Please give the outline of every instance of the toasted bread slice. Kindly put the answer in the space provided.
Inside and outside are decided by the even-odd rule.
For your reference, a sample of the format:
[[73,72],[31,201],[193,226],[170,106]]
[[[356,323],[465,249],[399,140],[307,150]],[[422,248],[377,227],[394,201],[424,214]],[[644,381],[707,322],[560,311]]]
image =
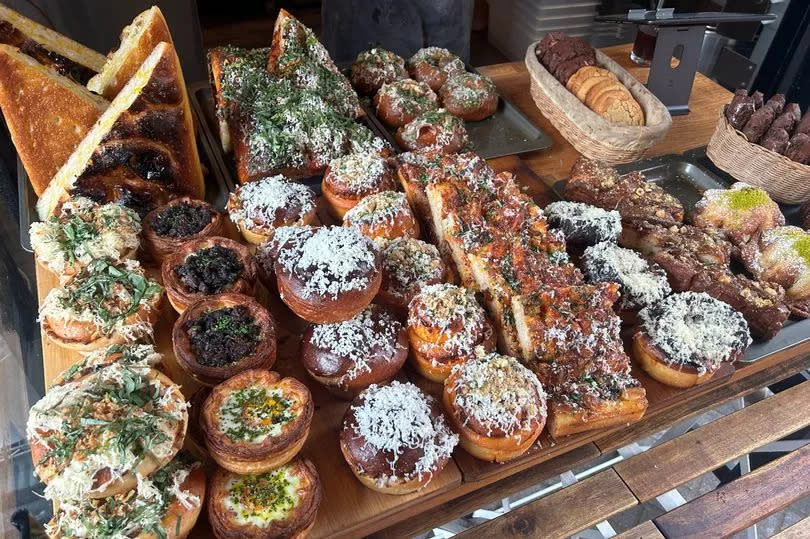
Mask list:
[[108,105],[106,100],[89,92],[86,88],[38,62],[15,47],[0,44],[0,105],[13,141],[36,195],[41,195],[54,175],[65,162]]
[[0,43],[15,46],[41,63],[52,66],[57,72],[83,84],[95,73],[101,70],[105,61],[105,56],[61,34],[34,21],[27,18],[0,3]]
[[161,43],[155,48],[113,101],[55,176],[37,203],[37,209],[42,220],[52,215],[73,192],[81,194],[84,182],[99,181],[106,185],[134,180],[172,192],[199,198],[204,197],[204,185],[185,84],[181,75],[179,60],[171,43]]
[[163,42],[174,44],[166,22],[161,11],[157,6],[154,6],[136,16],[132,23],[123,29],[120,36],[121,42],[117,50],[109,54],[103,67],[98,74],[88,81],[87,86],[90,90],[110,100],[114,98],[159,43]]
[[556,439],[573,434],[623,425],[627,425],[639,421],[645,413],[648,406],[645,389],[639,386],[623,388],[617,397],[610,399],[600,399],[588,406],[583,406],[570,398],[553,398],[549,404],[547,427],[550,435]]

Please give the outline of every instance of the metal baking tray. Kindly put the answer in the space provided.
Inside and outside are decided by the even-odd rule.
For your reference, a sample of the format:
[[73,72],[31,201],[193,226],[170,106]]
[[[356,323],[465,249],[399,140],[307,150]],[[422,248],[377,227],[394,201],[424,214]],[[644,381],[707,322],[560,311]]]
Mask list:
[[[681,201],[687,214],[691,211],[706,189],[726,189],[736,181],[718,169],[711,170],[704,162],[711,162],[705,157],[705,147],[692,150],[683,155],[667,155],[616,166],[617,170],[622,173],[641,171],[649,181],[657,184]],[[797,345],[810,339],[810,319],[800,320],[791,318],[774,338],[766,341],[756,341],[749,347],[744,356],[739,362],[749,363]],[[779,205],[790,224],[796,217],[798,206]],[[555,183],[552,189],[557,197],[564,200],[564,190],[566,179]],[[741,270],[732,263],[732,270],[737,271]]]

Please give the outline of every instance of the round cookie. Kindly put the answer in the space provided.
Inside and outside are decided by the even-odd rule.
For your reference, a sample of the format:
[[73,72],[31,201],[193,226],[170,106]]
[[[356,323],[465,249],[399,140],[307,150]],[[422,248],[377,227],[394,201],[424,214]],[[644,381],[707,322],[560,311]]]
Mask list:
[[597,66],[588,65],[581,68],[573,75],[569,79],[566,87],[582,101],[590,88],[604,78],[608,78],[617,80],[615,75],[608,70]]
[[553,75],[564,85],[567,85],[568,80],[583,67],[591,66],[595,66],[596,62],[595,57],[588,55],[578,55],[571,59],[560,63]]
[[589,90],[584,100],[585,105],[593,110],[595,102],[603,95],[609,92],[615,92],[611,95],[618,95],[622,93],[630,94],[618,80],[608,79],[597,82],[590,90]]

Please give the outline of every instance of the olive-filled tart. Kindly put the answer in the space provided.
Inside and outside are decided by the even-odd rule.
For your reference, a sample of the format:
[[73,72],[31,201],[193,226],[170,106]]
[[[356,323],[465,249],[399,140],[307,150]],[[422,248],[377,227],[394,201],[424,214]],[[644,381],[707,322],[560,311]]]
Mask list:
[[322,486],[316,469],[310,461],[299,457],[277,469],[259,474],[238,475],[221,468],[216,471],[210,482],[208,501],[208,515],[215,536],[220,539],[259,538],[263,539],[304,538],[313,527],[322,497]]
[[208,237],[185,243],[180,248],[164,259],[161,268],[162,279],[170,302],[177,312],[181,313],[192,303],[205,297],[226,292],[253,295],[256,278],[255,262],[246,246],[228,238],[220,237]]
[[276,335],[275,324],[270,312],[251,297],[234,293],[224,293],[202,299],[190,305],[176,321],[172,331],[173,350],[179,365],[202,385],[213,386],[245,370],[263,368],[270,369],[276,360]]
[[289,462],[300,450],[307,438],[314,411],[314,405],[308,388],[295,378],[282,378],[278,373],[262,369],[252,369],[238,374],[215,387],[203,404],[201,421],[206,447],[216,462],[224,468],[238,474],[261,473],[271,470]]
[[223,236],[225,232],[225,225],[224,216],[205,201],[188,197],[180,197],[154,209],[145,216],[142,222],[142,244],[144,249],[156,263],[161,263],[169,255],[179,250],[183,244],[198,239],[215,236]]

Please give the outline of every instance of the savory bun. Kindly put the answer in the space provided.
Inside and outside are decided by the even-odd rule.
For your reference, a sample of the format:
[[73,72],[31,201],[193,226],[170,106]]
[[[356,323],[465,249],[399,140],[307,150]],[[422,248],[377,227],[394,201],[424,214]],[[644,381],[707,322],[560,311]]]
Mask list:
[[464,73],[449,77],[447,82],[443,84],[439,92],[442,105],[449,113],[468,121],[479,121],[491,116],[497,110],[499,97],[494,83],[487,77],[474,73]]
[[170,302],[176,311],[181,314],[191,304],[206,297],[226,292],[249,295],[254,293],[256,277],[255,263],[247,247],[233,240],[222,237],[205,237],[184,244],[176,251],[164,259],[161,268],[162,279]]
[[270,313],[253,298],[235,293],[224,293],[204,298],[190,305],[175,322],[172,334],[173,350],[178,363],[186,372],[203,385],[213,386],[245,370],[261,368],[270,369],[276,360],[276,334],[274,321]]
[[362,233],[372,239],[393,239],[403,237],[415,238],[419,236],[419,225],[412,211],[404,193],[393,191],[383,191],[364,198],[356,205],[345,213],[343,225],[357,229]]
[[446,269],[438,250],[434,245],[412,238],[398,238],[388,243],[382,250],[382,282],[377,298],[384,303],[393,307],[398,310],[407,310],[409,304],[413,298],[425,286],[443,282],[446,274]]
[[372,241],[355,229],[343,227],[281,227],[276,233],[269,249],[275,260],[274,268],[280,297],[293,312],[305,320],[319,324],[339,322],[351,318],[368,306],[379,289],[381,278],[381,257],[378,249]]
[[149,367],[159,369],[162,363],[163,357],[152,344],[142,344],[129,343],[125,344],[115,344],[86,353],[81,359],[66,370],[58,374],[51,383],[50,387],[77,381],[106,367],[115,363],[127,366]]
[[640,323],[633,337],[633,354],[647,373],[660,382],[675,387],[685,388],[708,381],[723,362],[734,362],[741,358],[751,341],[747,324],[743,316],[725,303],[715,299],[704,293],[685,292],[672,295],[644,309],[639,313]]
[[410,79],[401,79],[383,85],[374,97],[374,103],[377,116],[386,124],[391,127],[400,127],[408,123],[421,114],[434,110],[438,108],[438,99],[435,93],[427,84]]
[[115,363],[76,381],[53,387],[31,409],[27,426],[27,434],[36,475],[46,484],[44,493],[47,498],[59,500],[80,500],[110,497],[130,490],[136,486],[136,476],[147,478],[172,460],[183,444],[188,421],[187,406],[179,387],[164,375],[144,365],[127,365]]
[[372,304],[356,316],[346,321],[329,324],[315,324],[303,334],[301,345],[301,361],[310,375],[336,396],[350,400],[371,384],[383,384],[389,382],[401,368],[407,358],[408,350],[407,333],[402,324],[384,307]]
[[413,384],[394,381],[387,385],[372,385],[356,398],[346,412],[340,435],[340,447],[346,461],[354,474],[363,485],[373,490],[389,494],[408,494],[424,487],[443,470],[459,440],[447,425],[439,404],[433,397],[426,394]]
[[397,129],[395,136],[397,144],[408,151],[424,149],[438,151],[442,153],[454,153],[459,151],[468,144],[468,136],[462,119],[449,113],[445,108],[421,114],[405,125]]
[[408,317],[408,332],[413,365],[420,374],[432,381],[443,382],[449,375],[454,366],[467,360],[472,356],[476,347],[481,346],[487,351],[493,351],[495,344],[495,337],[493,329],[484,311],[471,291],[451,284],[436,284],[423,287],[410,303]]
[[[200,514],[205,496],[206,480],[202,465],[181,452],[168,464],[154,473],[148,478],[141,479],[132,491],[104,499],[91,499],[63,504],[58,504],[54,516],[47,526],[48,537],[63,539],[76,536],[76,529],[85,531],[84,537],[124,537],[182,539],[188,537]],[[157,510],[143,510],[148,507]]]
[[355,205],[363,198],[374,193],[395,189],[393,173],[386,160],[378,154],[370,153],[354,153],[331,161],[324,175],[321,186],[323,195],[327,202],[331,214],[338,219],[342,219],[345,213]]
[[231,220],[237,227],[246,241],[254,245],[258,245],[271,238],[276,228],[283,226],[300,226],[313,224],[316,219],[316,206],[315,193],[305,185],[286,180],[283,176],[277,175],[242,184],[228,198],[227,209]]
[[202,407],[201,421],[206,447],[215,461],[224,468],[238,474],[261,473],[277,468],[293,459],[300,450],[307,438],[314,410],[311,394],[305,385],[293,378],[282,378],[278,373],[261,369],[253,369],[238,374],[213,388]]
[[259,474],[238,475],[220,468],[214,474],[209,484],[208,505],[208,515],[215,536],[219,539],[240,539],[245,538],[268,539],[303,539],[313,527],[322,496],[322,486],[314,465],[307,459],[297,458],[277,469]]
[[591,245],[608,241],[616,243],[622,231],[621,215],[616,211],[604,209],[580,202],[558,201],[546,206],[543,211],[550,226],[562,232],[566,241],[574,244]]
[[115,263],[121,263],[125,259],[134,258],[139,245],[140,219],[134,211],[116,204],[108,204],[100,205],[85,197],[78,197],[65,202],[62,206],[59,213],[44,221],[32,223],[30,229],[30,237],[37,261],[59,277],[64,278],[75,274],[96,258],[105,258]]
[[408,71],[413,79],[425,83],[434,91],[438,91],[450,76],[465,72],[465,67],[463,62],[458,56],[443,48],[437,47],[425,47],[416,52],[407,62]]
[[449,377],[445,380],[442,401],[451,425],[460,436],[460,445],[472,455],[483,460],[503,462],[513,459],[527,451],[539,436],[545,424],[546,416],[546,395],[537,376],[514,358],[493,353],[487,354],[478,349],[477,357],[454,367]]
[[143,218],[143,248],[156,263],[160,264],[167,256],[178,251],[183,244],[203,238],[225,235],[224,217],[205,201],[188,197],[180,197],[171,200],[167,203],[154,209]]
[[408,78],[408,73],[405,67],[404,59],[392,52],[381,48],[373,48],[367,51],[360,52],[351,67],[351,82],[355,89],[362,94],[373,96],[383,84],[392,82],[398,79]]
[[43,333],[54,343],[65,348],[84,351],[95,350],[112,344],[130,342],[142,338],[152,338],[153,326],[159,318],[163,289],[157,282],[147,278],[139,263],[134,260],[125,260],[123,264],[115,264],[103,259],[95,259],[63,285],[52,289],[40,305],[39,318]]

